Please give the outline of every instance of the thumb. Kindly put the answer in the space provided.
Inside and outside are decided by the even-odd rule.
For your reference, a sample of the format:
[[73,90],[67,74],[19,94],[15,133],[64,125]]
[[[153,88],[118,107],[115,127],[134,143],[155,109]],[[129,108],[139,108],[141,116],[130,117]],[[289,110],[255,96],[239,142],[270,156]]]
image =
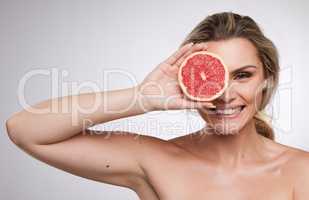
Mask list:
[[182,109],[196,109],[208,107],[206,108],[215,108],[215,106],[210,102],[193,101],[188,99],[181,99],[180,105]]

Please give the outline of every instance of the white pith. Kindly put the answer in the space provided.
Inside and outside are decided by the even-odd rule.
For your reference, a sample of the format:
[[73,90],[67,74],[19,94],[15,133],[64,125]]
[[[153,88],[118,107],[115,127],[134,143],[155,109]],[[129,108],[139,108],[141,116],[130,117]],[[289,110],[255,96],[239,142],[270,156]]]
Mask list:
[[206,77],[205,72],[201,71],[203,72],[200,73],[202,80],[206,80]]

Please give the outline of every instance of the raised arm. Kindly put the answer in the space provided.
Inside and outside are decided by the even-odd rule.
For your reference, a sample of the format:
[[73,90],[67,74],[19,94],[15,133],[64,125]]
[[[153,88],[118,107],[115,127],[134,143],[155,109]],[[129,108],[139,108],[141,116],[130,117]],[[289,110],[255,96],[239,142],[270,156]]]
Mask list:
[[[190,52],[205,49],[204,45],[186,45],[179,49],[167,59],[161,63],[146,77],[142,83],[135,87],[118,90],[93,93],[88,93],[51,99],[39,103],[33,106],[37,110],[47,110],[51,109],[52,112],[37,113],[30,109],[25,109],[15,114],[7,120],[6,124],[9,137],[19,147],[34,157],[50,165],[76,175],[102,182],[133,188],[137,186],[145,177],[143,163],[149,161],[149,155],[159,150],[162,151],[163,141],[152,137],[142,136],[135,133],[119,132],[101,132],[97,134],[85,129],[96,124],[103,123],[113,120],[141,114],[147,112],[157,110],[194,108],[207,105],[209,103],[200,104],[187,100],[181,93],[177,80],[177,71],[179,65],[182,61]],[[70,112],[53,111],[54,105],[58,105],[64,110]]]
[[[150,108],[142,105],[146,105],[137,91],[137,87],[133,87],[131,88],[111,91],[92,93],[87,93],[76,95],[62,97],[54,99],[50,99],[39,103],[29,108],[23,110],[13,115],[7,122],[9,133],[13,141],[19,144],[29,143],[38,144],[51,144],[63,141],[74,136],[89,127],[95,124],[102,123],[126,117],[145,113]],[[59,110],[55,111],[55,105],[59,105],[64,111]],[[44,113],[39,113],[40,111]]]
[[[25,109],[13,115],[6,123],[9,137],[19,147],[36,158],[48,164],[76,175],[99,181],[123,186],[130,187],[144,175],[141,167],[139,164],[139,157],[145,145],[139,141],[145,141],[144,136],[123,132],[96,132],[85,129],[95,124],[101,123],[121,118],[146,113],[147,106],[143,110],[141,96],[137,94],[136,87],[126,89],[96,93],[89,93],[47,100],[39,103],[32,107],[36,109],[51,109],[53,104],[58,103],[58,105],[67,105],[72,111],[67,113],[57,112],[53,113],[49,112],[38,114],[33,111]],[[97,108],[92,112],[94,102],[96,97],[99,104]],[[111,113],[105,114],[103,106],[106,106]],[[82,110],[79,108],[83,108],[83,112],[74,110]],[[77,104],[72,102],[79,100]]]

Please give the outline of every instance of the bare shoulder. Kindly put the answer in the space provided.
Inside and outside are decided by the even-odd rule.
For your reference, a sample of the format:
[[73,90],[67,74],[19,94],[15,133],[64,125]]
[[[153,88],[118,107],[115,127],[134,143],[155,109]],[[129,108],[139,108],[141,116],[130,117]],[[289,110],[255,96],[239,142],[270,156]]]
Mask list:
[[299,148],[279,143],[275,141],[273,141],[269,139],[265,139],[267,145],[267,149],[269,152],[273,152],[274,155],[278,155],[275,157],[279,157],[283,159],[280,160],[284,160],[284,167],[288,173],[289,171],[295,175],[295,173],[294,172],[302,170],[306,170],[306,166],[309,166],[309,152],[306,151]]
[[308,166],[309,162],[309,152],[301,149],[295,148],[293,148],[295,158],[296,162],[297,160],[302,167],[305,164],[307,168],[308,170],[309,168],[308,169],[309,164]]
[[289,159],[287,163],[291,170],[295,169],[296,170],[305,170],[309,172],[309,152],[296,147],[293,147],[284,145],[285,148]]
[[309,185],[309,152],[306,151],[298,148],[281,144],[274,142],[277,147],[279,147],[279,149],[283,150],[282,157],[284,161],[284,163],[281,167],[284,178],[287,182],[291,184],[291,186],[293,189],[293,199],[298,200],[305,200],[309,199],[309,189],[308,191]]
[[[293,148],[291,155],[292,154],[289,164],[291,171],[295,171],[301,177],[306,177],[308,181],[307,181],[308,183],[309,184],[309,152],[297,148]],[[307,184],[308,188],[309,186],[309,185],[308,186]]]
[[309,189],[308,191],[309,185],[309,152],[305,151],[304,150],[292,147],[289,147],[289,159],[286,165],[286,172],[287,177],[289,180],[293,185],[294,200],[305,200],[309,199]]

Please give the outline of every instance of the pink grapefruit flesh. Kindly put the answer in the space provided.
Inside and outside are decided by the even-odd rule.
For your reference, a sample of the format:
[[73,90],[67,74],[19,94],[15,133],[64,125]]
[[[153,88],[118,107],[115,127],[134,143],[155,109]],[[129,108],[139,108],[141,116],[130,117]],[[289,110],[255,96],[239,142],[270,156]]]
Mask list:
[[227,87],[229,77],[227,68],[222,59],[217,55],[213,53],[206,51],[199,51],[191,54],[183,61],[179,69],[178,76],[178,80],[181,88],[184,94],[190,99],[196,101],[211,101],[217,98],[222,95],[224,91]]

